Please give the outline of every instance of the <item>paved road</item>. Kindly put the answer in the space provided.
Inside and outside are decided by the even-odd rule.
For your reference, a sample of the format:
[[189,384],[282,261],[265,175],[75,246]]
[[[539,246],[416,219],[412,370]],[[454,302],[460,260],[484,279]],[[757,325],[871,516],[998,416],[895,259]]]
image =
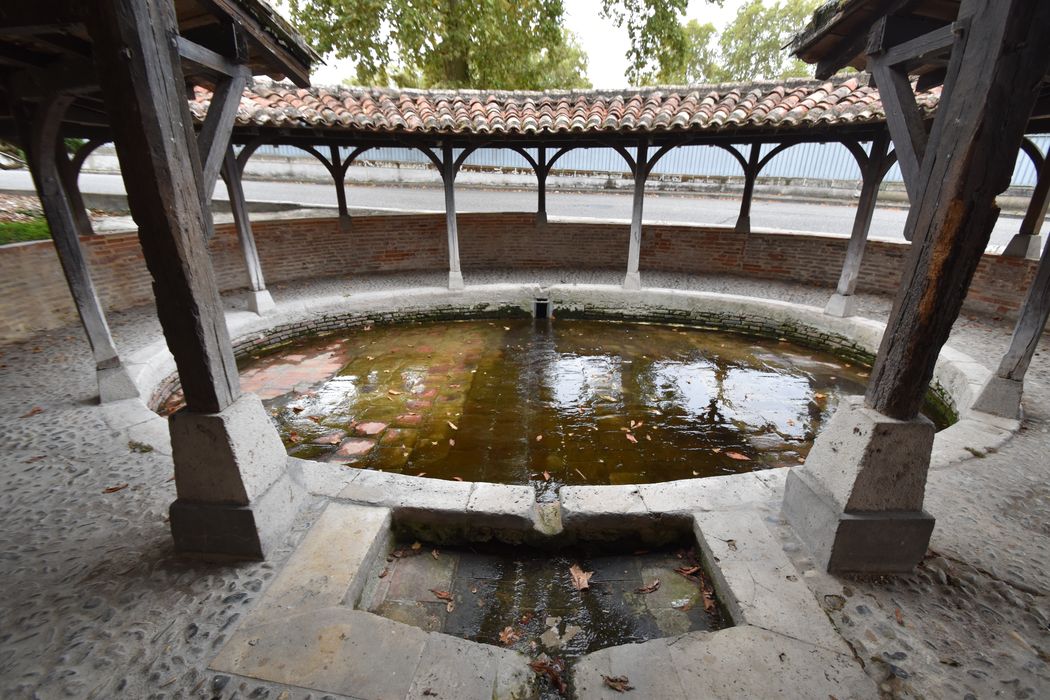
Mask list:
[[[752,206],[752,224],[753,228],[849,235],[855,213],[854,206],[757,199]],[[656,193],[646,195],[644,214],[646,221],[732,226],[737,219],[739,200],[706,196]],[[347,188],[348,202],[353,209],[444,212],[442,190],[438,187],[405,186],[351,186]],[[547,197],[550,217],[578,217],[625,220],[630,218],[631,194],[624,192],[550,192]],[[317,205],[334,206],[336,202],[334,187],[326,184],[261,181],[245,181],[245,192],[250,201],[296,202],[308,207]],[[458,211],[465,212],[508,211],[535,211],[536,195],[534,190],[491,190],[460,188],[456,195]],[[901,240],[907,214],[906,209],[886,206],[877,208],[873,218],[871,237],[886,240]],[[80,180],[82,190],[87,193],[118,194],[125,192],[120,175],[84,173]],[[993,233],[989,249],[999,249],[1018,231],[1020,217],[1002,215]],[[31,179],[26,171],[0,171],[0,189],[32,189]],[[226,199],[226,193],[220,181],[216,199]]]

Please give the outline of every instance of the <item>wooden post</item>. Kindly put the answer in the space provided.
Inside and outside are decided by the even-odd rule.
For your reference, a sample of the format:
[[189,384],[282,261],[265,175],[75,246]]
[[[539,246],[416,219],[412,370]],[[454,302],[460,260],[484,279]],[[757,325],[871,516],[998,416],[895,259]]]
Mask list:
[[871,151],[865,162],[861,163],[862,186],[850,239],[836,291],[825,308],[825,314],[841,317],[853,316],[854,310],[854,296],[879,189],[887,168],[889,140],[888,135],[884,134],[879,136],[872,142]]
[[197,141],[202,171],[201,181],[204,192],[204,205],[208,208],[212,199],[215,185],[221,170],[242,95],[248,79],[247,68],[243,68],[234,74],[225,76],[217,82],[204,123],[197,137]]
[[547,221],[546,198],[546,182],[549,171],[546,160],[546,147],[538,147],[537,154],[538,155],[536,173],[538,182],[537,209],[535,220],[537,225],[546,225]]
[[632,205],[632,214],[629,235],[629,245],[627,271],[623,285],[625,289],[640,289],[641,285],[640,274],[640,251],[642,236],[642,219],[645,187],[648,171],[648,144],[643,142],[638,145],[633,167],[634,187]]
[[139,227],[139,241],[152,278],[159,320],[177,367],[187,406],[169,418],[177,497],[169,511],[173,538],[177,552],[205,556],[262,558],[283,541],[303,499],[303,491],[287,473],[288,456],[258,396],[241,395],[236,364],[206,243],[207,216],[201,195],[201,168],[179,62],[175,11],[170,0],[111,0],[95,4],[87,23],[132,214]]
[[345,169],[340,155],[338,146],[334,145],[330,145],[330,173],[333,178],[336,190],[338,213],[341,231],[348,231],[350,226],[350,216],[348,212],[347,201],[345,189]]
[[449,257],[449,289],[463,289],[464,285],[460,264],[458,235],[454,188],[454,183],[456,175],[456,165],[452,145],[446,142],[442,144],[441,175],[443,180]]
[[240,394],[237,370],[214,274],[205,243],[207,220],[200,194],[201,168],[174,40],[176,33],[172,5],[162,0],[116,0],[99,4],[89,18],[98,76],[105,94],[114,143],[119,154],[123,178],[147,266],[151,274],[159,319],[177,367],[189,411],[200,413],[218,413],[230,405]]
[[103,308],[96,292],[79,238],[77,216],[63,177],[61,161],[70,164],[60,137],[61,118],[73,98],[57,96],[43,100],[33,114],[22,105],[15,111],[33,180],[51,232],[54,245],[95,361],[101,403],[136,397],[138,392],[122,364],[110,332]]
[[751,232],[750,221],[750,213],[753,197],[755,182],[761,168],[760,163],[760,157],[761,143],[752,143],[748,161],[744,171],[745,178],[740,211],[735,227],[737,233],[747,234]]
[[871,376],[865,403],[888,417],[905,420],[917,417],[940,350],[959,312],[968,287],[988,241],[999,212],[994,198],[1008,187],[1014,163],[1012,157],[1003,157],[1017,152],[1038,93],[1037,88],[1050,65],[1050,46],[1039,34],[1050,22],[1050,3],[1035,3],[1022,0],[1000,0],[978,3],[967,33],[952,52],[963,52],[955,85],[945,85],[950,100],[940,106],[926,150],[938,156],[923,158],[920,180],[905,227],[914,234],[908,262]]
[[1037,181],[1020,227],[1019,231],[1003,251],[1003,256],[1027,257],[1041,259],[1042,241],[1041,232],[1050,202],[1050,157],[1044,157],[1038,168]]
[[1040,259],[1036,274],[1026,296],[1007,351],[1003,356],[996,372],[988,381],[974,404],[972,409],[1010,418],[1019,418],[1024,378],[1050,316],[1050,254],[1044,251]]
[[240,170],[232,146],[229,146],[224,159],[222,174],[226,183],[235,224],[249,280],[249,306],[256,314],[263,315],[275,309],[275,305],[266,287],[246,204]]

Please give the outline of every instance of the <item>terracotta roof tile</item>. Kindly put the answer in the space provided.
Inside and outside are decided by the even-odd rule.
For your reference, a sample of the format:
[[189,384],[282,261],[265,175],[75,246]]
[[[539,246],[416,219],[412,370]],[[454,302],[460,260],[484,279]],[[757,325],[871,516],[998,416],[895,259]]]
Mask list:
[[[602,132],[628,133],[701,132],[723,129],[774,128],[798,128],[883,121],[885,117],[877,90],[856,77],[822,81],[796,80],[774,83],[656,88],[619,91],[527,92],[386,90],[374,88],[322,87],[303,89],[267,82],[254,82],[245,90],[237,115],[237,123],[244,126],[324,128],[372,133],[489,133],[512,134]],[[212,93],[199,87],[189,105],[195,119],[204,120]],[[940,90],[918,94],[919,106],[928,113],[935,109]]]

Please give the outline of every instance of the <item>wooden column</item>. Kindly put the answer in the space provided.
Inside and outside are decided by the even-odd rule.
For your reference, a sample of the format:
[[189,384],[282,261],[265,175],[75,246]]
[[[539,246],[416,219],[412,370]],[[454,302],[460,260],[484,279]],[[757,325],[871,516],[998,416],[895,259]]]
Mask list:
[[1007,351],[1003,356],[996,372],[988,381],[973,406],[974,410],[981,411],[1010,418],[1019,418],[1024,378],[1050,316],[1050,255],[1045,250],[1040,259],[1036,274],[1026,296]]
[[538,183],[537,198],[537,210],[535,220],[537,225],[545,225],[547,221],[546,198],[546,183],[549,172],[549,168],[546,161],[546,147],[539,147],[537,150],[537,161],[536,174]]
[[999,213],[994,198],[1008,187],[1013,161],[1038,94],[1038,88],[1050,65],[1050,45],[1041,34],[1050,23],[1050,3],[1021,0],[986,0],[963,5],[974,8],[968,31],[957,41],[951,57],[958,70],[954,81],[951,73],[931,132],[906,227],[913,235],[908,261],[871,376],[865,402],[869,407],[893,419],[908,420],[918,415],[940,351],[961,308],[964,297]]
[[333,178],[336,190],[338,213],[341,230],[345,231],[349,230],[350,224],[345,187],[345,168],[341,159],[338,146],[330,145],[330,172]]
[[242,252],[249,281],[249,306],[256,314],[263,315],[273,310],[275,306],[271,296],[266,288],[259,256],[251,226],[243,190],[241,171],[231,145],[227,150],[223,165],[222,174],[226,183],[232,212]]
[[1019,231],[1002,252],[1004,256],[1026,257],[1040,259],[1043,246],[1041,232],[1050,202],[1050,158],[1042,156],[1037,164],[1037,181],[1020,227]]
[[862,185],[858,205],[846,254],[836,291],[825,308],[826,314],[842,317],[852,316],[854,312],[854,295],[857,283],[880,185],[892,159],[888,153],[889,137],[885,134],[878,137],[872,142],[871,151],[864,160],[857,163],[861,166]]
[[23,145],[37,192],[42,204],[57,254],[93,355],[102,403],[136,397],[138,392],[122,364],[110,332],[103,308],[96,292],[79,238],[78,221],[74,205],[62,174],[61,161],[70,166],[61,138],[60,129],[62,117],[72,98],[55,96],[43,100],[34,111],[21,104],[16,112]]
[[200,195],[201,165],[195,142],[175,41],[175,20],[171,4],[162,0],[115,0],[98,4],[89,19],[97,71],[105,95],[112,130],[133,217],[139,229],[139,238],[147,266],[151,273],[158,314],[169,347],[175,360],[189,411],[216,414],[229,406],[240,394],[237,370],[212,267],[205,243],[207,220]]
[[761,168],[760,159],[761,143],[752,143],[749,156],[744,172],[744,185],[739,216],[735,226],[735,232],[745,234],[750,233],[751,229],[750,222],[750,213],[753,197],[755,182]]
[[454,189],[454,184],[457,168],[456,160],[453,155],[453,149],[450,143],[442,143],[441,173],[444,190],[449,260],[449,289],[462,289],[464,285],[460,264],[458,233]]
[[640,143],[637,147],[633,168],[634,187],[633,191],[631,223],[629,233],[629,244],[627,270],[623,286],[627,289],[640,289],[641,285],[640,274],[640,251],[642,236],[642,222],[645,186],[648,173],[648,144]]

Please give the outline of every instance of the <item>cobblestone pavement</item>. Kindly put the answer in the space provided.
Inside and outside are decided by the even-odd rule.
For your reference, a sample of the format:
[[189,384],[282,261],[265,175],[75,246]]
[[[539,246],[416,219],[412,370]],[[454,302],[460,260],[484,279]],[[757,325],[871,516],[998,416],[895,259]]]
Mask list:
[[[207,664],[324,506],[318,499],[302,511],[287,545],[266,563],[219,565],[183,561],[174,557],[165,513],[175,494],[170,457],[130,444],[127,435],[108,429],[96,405],[94,378],[87,345],[78,327],[68,327],[0,348],[0,442],[6,479],[0,498],[0,696],[5,698],[226,697],[251,698],[310,698],[310,692],[208,672]],[[1027,380],[1026,415],[1021,432],[997,452],[931,474],[926,506],[938,519],[929,557],[912,576],[843,580],[817,573],[783,526],[784,543],[830,617],[888,697],[1050,697],[1050,642],[1047,573],[1050,569],[1050,351],[1045,339]],[[645,275],[646,285],[746,294],[822,306],[829,290],[725,278]],[[1010,326],[994,319],[962,317],[953,332],[952,344],[993,367],[1009,340]],[[278,303],[310,296],[413,285],[443,285],[445,275],[404,276],[279,286],[271,290]],[[117,344],[125,355],[157,339],[160,327],[151,308],[111,314]],[[619,274],[517,273],[466,274],[468,284],[515,281],[619,283]],[[884,319],[889,300],[861,298],[860,314]],[[226,301],[234,308],[244,302],[233,295]]]

